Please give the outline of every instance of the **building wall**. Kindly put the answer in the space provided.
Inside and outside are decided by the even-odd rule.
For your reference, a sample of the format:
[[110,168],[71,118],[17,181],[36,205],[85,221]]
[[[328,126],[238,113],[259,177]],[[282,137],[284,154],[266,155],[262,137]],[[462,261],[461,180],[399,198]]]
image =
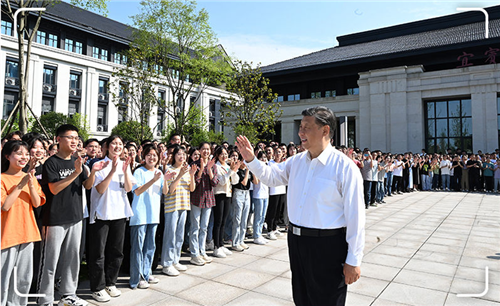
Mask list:
[[356,145],[361,148],[368,147],[373,150],[377,149],[387,152],[420,152],[425,146],[425,116],[424,105],[425,101],[452,98],[470,98],[472,102],[472,134],[474,151],[492,152],[499,147],[498,139],[497,98],[500,93],[500,64],[490,64],[437,71],[425,72],[422,66],[405,66],[380,69],[359,73],[359,95],[338,96],[331,98],[309,99],[281,102],[282,116],[282,141],[299,143],[298,130],[302,110],[309,107],[321,105],[331,108],[337,116],[354,116],[356,120]]

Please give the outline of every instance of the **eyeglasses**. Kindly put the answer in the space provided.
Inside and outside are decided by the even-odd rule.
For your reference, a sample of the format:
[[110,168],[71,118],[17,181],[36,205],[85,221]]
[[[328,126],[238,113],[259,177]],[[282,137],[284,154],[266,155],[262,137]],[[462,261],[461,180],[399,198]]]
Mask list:
[[79,140],[79,136],[60,136],[58,137],[63,137],[68,139],[71,140]]

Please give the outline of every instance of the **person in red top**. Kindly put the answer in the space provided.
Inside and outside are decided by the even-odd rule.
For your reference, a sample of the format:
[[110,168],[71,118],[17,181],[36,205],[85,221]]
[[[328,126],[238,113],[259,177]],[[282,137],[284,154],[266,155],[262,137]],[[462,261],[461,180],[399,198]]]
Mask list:
[[201,155],[200,159],[192,164],[197,165],[198,169],[195,175],[196,185],[196,189],[191,193],[190,198],[191,205],[189,246],[191,254],[191,258],[190,263],[200,266],[210,263],[212,259],[206,255],[205,248],[207,230],[211,212],[211,208],[216,205],[214,191],[214,187],[218,184],[217,169],[215,165],[215,159],[210,159],[211,148],[209,143],[205,142],[200,145],[199,151]]
[[[41,237],[35,218],[33,208],[44,205],[46,198],[34,174],[35,169],[29,169],[27,174],[23,172],[23,168],[28,164],[30,157],[27,143],[20,141],[14,140],[6,143],[3,147],[1,161],[1,263],[1,305],[27,305],[27,296],[19,296],[16,291],[27,294],[31,285],[33,269],[33,242],[40,241]],[[13,281],[17,276],[17,282]],[[18,268],[16,272],[13,267]]]

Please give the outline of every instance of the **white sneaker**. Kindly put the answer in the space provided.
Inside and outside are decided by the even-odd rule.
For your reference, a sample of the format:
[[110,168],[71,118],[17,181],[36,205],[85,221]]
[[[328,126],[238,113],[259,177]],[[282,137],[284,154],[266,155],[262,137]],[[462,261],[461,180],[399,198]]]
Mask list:
[[253,244],[263,245],[267,244],[267,240],[266,242],[265,240],[262,236],[258,238],[255,238],[253,242],[255,243]]
[[244,247],[243,249],[240,245],[235,245],[237,246],[232,246],[231,249],[238,252],[242,252],[244,251]]
[[180,275],[180,272],[173,266],[167,266],[169,267],[164,267],[161,272],[169,276],[176,276]]
[[206,244],[205,250],[207,251],[212,250],[214,250],[214,240],[212,240],[210,241]]
[[277,240],[277,238],[274,232],[270,232],[267,234],[267,238],[271,240]]
[[92,296],[96,301],[101,302],[107,302],[111,300],[111,298],[107,291],[104,289],[101,290],[96,292],[94,292],[93,291]]
[[88,304],[89,303],[84,300],[80,299],[78,296],[74,295],[70,296],[62,297],[58,303],[58,306],[87,306]]
[[195,257],[191,257],[190,263],[194,265],[201,266],[205,265],[205,261],[200,257],[202,256],[193,256]]
[[148,281],[148,283],[153,284],[157,284],[159,281],[160,280],[152,275],[150,275]]
[[213,255],[218,258],[226,258],[226,254],[224,252],[221,248],[217,248],[213,251]]
[[139,284],[138,284],[137,288],[142,289],[146,289],[150,287],[148,286],[150,286],[148,282],[144,280],[140,280]]
[[105,288],[106,292],[110,295],[109,296],[113,297],[117,297],[121,295],[121,291],[116,288],[116,286],[110,286]]
[[243,241],[240,245],[242,248],[246,250],[250,248],[248,247],[250,246],[246,245]]
[[232,252],[228,249],[225,247],[221,247],[221,248],[226,255],[232,255]]
[[284,235],[284,234],[279,231],[279,230],[275,230],[277,231],[274,231],[276,237],[280,237]]
[[213,261],[212,258],[211,259],[208,255],[204,254],[205,255],[200,255],[200,256],[205,262],[207,264],[211,263]]
[[187,266],[184,265],[179,263],[175,263],[173,264],[174,268],[175,268],[179,271],[182,272],[187,271],[188,267],[187,269]]

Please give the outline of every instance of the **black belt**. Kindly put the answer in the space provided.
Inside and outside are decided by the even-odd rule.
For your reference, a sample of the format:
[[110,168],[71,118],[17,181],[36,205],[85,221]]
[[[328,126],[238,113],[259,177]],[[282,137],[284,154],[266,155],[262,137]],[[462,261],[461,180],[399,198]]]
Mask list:
[[289,232],[295,235],[300,236],[317,237],[321,237],[334,236],[339,234],[346,233],[346,228],[326,229],[315,229],[297,226],[290,223],[289,226]]

